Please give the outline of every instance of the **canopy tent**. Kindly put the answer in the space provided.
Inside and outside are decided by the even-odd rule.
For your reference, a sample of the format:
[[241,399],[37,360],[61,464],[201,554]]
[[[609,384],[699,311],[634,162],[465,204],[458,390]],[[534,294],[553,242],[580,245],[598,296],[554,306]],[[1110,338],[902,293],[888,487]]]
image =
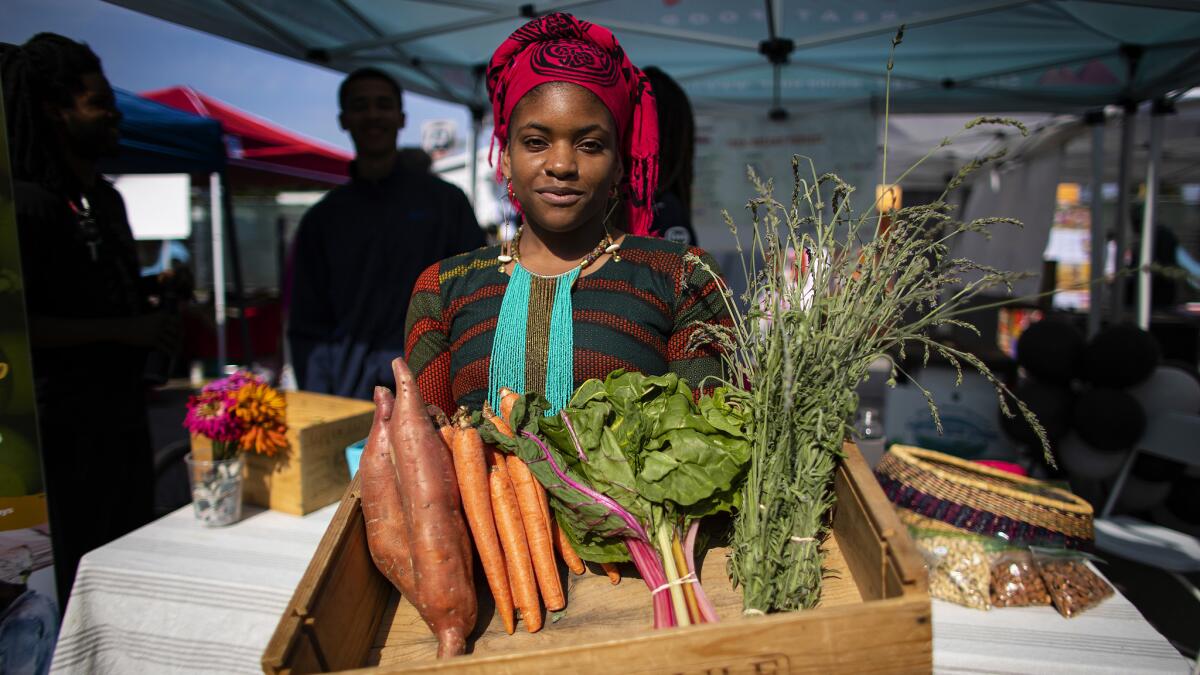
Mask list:
[[323,187],[345,183],[348,179],[349,154],[339,149],[302,136],[186,86],[177,86],[143,93],[142,96],[175,109],[217,121],[224,130],[231,180],[234,184],[313,184]]
[[100,169],[105,173],[209,173],[222,170],[225,165],[225,147],[222,141],[222,130],[219,122],[183,112],[124,90],[115,89],[117,106],[123,116],[120,126],[120,148],[118,156],[101,160]]
[[[226,150],[221,122],[185,112],[124,90],[114,89],[116,104],[121,113],[119,151],[116,156],[102,159],[97,166],[101,172],[113,174],[175,173],[208,174],[210,178],[213,257],[217,280],[214,289],[217,332],[218,369],[223,369],[226,359],[225,322],[224,260],[225,244],[229,246],[239,309],[242,301],[242,290],[239,257],[230,201],[221,197],[229,192],[222,189],[227,171]],[[248,326],[242,310],[240,325],[244,354],[249,352]],[[222,225],[227,221],[231,236],[225,238]]]
[[[1087,183],[1091,180],[1092,142],[1086,122],[1079,116],[1045,114],[1041,115],[1021,114],[1014,116],[1032,130],[1029,138],[1023,138],[1017,130],[1006,127],[978,127],[966,132],[947,147],[936,147],[947,135],[962,128],[976,116],[959,114],[938,114],[934,115],[900,115],[892,118],[889,139],[889,163],[899,168],[908,167],[931,151],[933,155],[905,179],[905,189],[939,190],[945,186],[948,177],[971,158],[1006,149],[1008,153],[999,171],[1003,175],[1049,143],[1065,143],[1063,163],[1057,178],[1059,182]],[[1161,161],[1161,179],[1170,184],[1200,183],[1200,98],[1179,101],[1175,113],[1164,120],[1164,145]],[[1146,172],[1149,146],[1149,129],[1144,126],[1134,129],[1130,171],[1140,181]],[[1121,146],[1120,112],[1110,108],[1109,122],[1104,129],[1103,146],[1111,150]],[[1103,182],[1110,185],[1119,179],[1119,164],[1113,160],[1103,165]]]
[[[222,369],[228,357],[225,332],[225,270],[224,253],[228,250],[238,312],[241,337],[241,359],[248,364],[253,358],[243,290],[242,272],[230,185],[284,188],[326,188],[347,182],[351,156],[343,151],[302,136],[185,86],[177,86],[141,94],[148,104],[217,128],[221,159],[220,172],[210,177],[213,267],[218,369]],[[203,169],[176,169],[193,173]],[[134,133],[145,133],[143,124]]]
[[108,0],[122,6],[277,53],[345,71],[367,64],[387,68],[410,90],[482,109],[487,107],[482,70],[495,46],[533,15],[561,9],[616,30],[634,63],[659,66],[683,84],[696,104],[746,105],[765,113],[766,106],[880,100],[891,39],[901,24],[908,26],[893,69],[894,106],[897,111],[1077,111],[1126,99],[1143,100],[1200,80],[1200,2],[1189,0],[974,0],[958,3],[935,0],[770,0],[763,3],[729,3],[722,0],[566,0],[539,6],[519,0],[329,0],[304,4],[303,12],[277,0],[197,0],[185,3],[162,0]]
[[[682,84],[697,109],[779,119],[791,112],[830,111],[849,106],[882,110],[890,46],[902,24],[906,28],[891,71],[891,112],[1040,112],[1083,113],[1114,104],[1126,105],[1172,95],[1200,82],[1200,0],[904,0],[765,0],[761,3],[730,3],[719,0],[562,0],[544,7],[518,0],[325,0],[305,4],[303,12],[277,0],[106,0],[115,4],[280,54],[345,71],[367,64],[389,70],[408,89],[471,107],[475,139],[488,106],[483,78],[492,49],[529,18],[559,9],[614,29],[634,63],[659,66]],[[1164,117],[1170,103],[1155,105],[1146,175],[1149,192],[1145,219],[1153,222]],[[1103,116],[1092,114],[1092,184],[1097,194],[1105,175]],[[1126,114],[1120,142],[1120,185],[1132,183],[1133,116]],[[1140,274],[1139,322],[1148,323],[1149,272]],[[1103,269],[1103,248],[1094,248],[1092,269]],[[1122,252],[1127,226],[1118,222],[1118,252]],[[1143,237],[1142,261],[1148,261],[1151,236]],[[1096,311],[1090,328],[1094,331],[1100,318]]]

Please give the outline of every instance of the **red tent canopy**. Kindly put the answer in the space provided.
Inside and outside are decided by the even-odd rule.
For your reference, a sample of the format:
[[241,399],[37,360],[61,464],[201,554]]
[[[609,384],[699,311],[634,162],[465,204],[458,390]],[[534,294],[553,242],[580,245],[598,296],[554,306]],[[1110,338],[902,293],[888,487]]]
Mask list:
[[263,183],[261,171],[279,178],[283,181],[268,181],[274,184],[294,182],[303,183],[313,182],[328,185],[342,184],[348,180],[348,166],[353,156],[339,149],[302,136],[185,86],[178,86],[144,93],[140,95],[174,108],[219,121],[224,129],[229,163],[234,183],[243,183],[235,177],[245,169],[256,174],[252,182]]

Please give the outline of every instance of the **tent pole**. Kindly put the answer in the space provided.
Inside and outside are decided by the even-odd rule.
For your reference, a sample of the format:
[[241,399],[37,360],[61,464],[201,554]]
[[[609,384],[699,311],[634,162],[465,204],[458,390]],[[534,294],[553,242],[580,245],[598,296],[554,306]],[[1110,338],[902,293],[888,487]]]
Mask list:
[[224,239],[223,232],[222,187],[219,173],[213,172],[210,176],[210,205],[211,239],[213,263],[213,290],[217,348],[217,377],[224,377],[227,360],[227,349],[225,328],[226,324],[226,309],[224,256],[223,245]]
[[241,358],[240,363],[248,367],[253,364],[254,358],[246,310],[245,292],[240,261],[240,249],[237,237],[237,231],[232,202],[232,195],[228,182],[227,174],[223,171],[220,175],[222,191],[222,205],[225,218],[225,227],[228,232],[229,253],[235,293],[235,304],[238,310],[241,348]]
[[1087,114],[1086,119],[1092,130],[1091,148],[1092,162],[1091,203],[1091,238],[1089,310],[1087,325],[1087,335],[1090,340],[1099,332],[1103,316],[1103,283],[1106,265],[1105,256],[1107,246],[1104,227],[1102,221],[1102,192],[1104,172],[1104,150],[1105,118],[1104,111],[1101,109]]
[[471,107],[471,139],[468,153],[469,171],[469,196],[473,208],[477,207],[478,156],[482,122],[482,109],[477,107]]
[[1137,291],[1137,325],[1144,330],[1148,330],[1150,321],[1151,283],[1151,273],[1148,267],[1153,261],[1153,251],[1154,229],[1159,188],[1158,183],[1159,164],[1161,159],[1163,129],[1166,106],[1161,100],[1156,100],[1151,113],[1150,136],[1150,152],[1147,165],[1146,182],[1146,195],[1142,220]]
[[[1134,102],[1127,102],[1123,107],[1120,153],[1118,175],[1118,195],[1114,225],[1115,233],[1115,262],[1118,269],[1122,269],[1125,264],[1126,254],[1128,248],[1130,185],[1132,158],[1136,119],[1138,105]],[[1120,322],[1126,316],[1126,292],[1127,284],[1125,278],[1119,278],[1113,285],[1113,299],[1112,314],[1114,323]]]

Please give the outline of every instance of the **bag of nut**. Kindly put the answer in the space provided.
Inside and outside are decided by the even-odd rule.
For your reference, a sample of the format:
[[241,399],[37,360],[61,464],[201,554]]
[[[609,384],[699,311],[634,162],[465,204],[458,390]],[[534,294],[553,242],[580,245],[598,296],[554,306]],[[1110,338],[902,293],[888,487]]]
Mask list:
[[1033,557],[1053,603],[1062,616],[1070,618],[1097,605],[1115,593],[1112,587],[1086,564],[1087,554],[1074,550],[1031,547]]
[[966,534],[959,534],[938,530],[909,529],[917,547],[925,559],[929,574],[929,588],[931,596],[968,607],[984,610],[992,609],[989,595],[990,580],[990,550],[996,546],[995,540]]
[[992,559],[990,589],[991,604],[996,607],[1017,607],[1051,604],[1051,597],[1029,550],[1012,550],[998,553]]

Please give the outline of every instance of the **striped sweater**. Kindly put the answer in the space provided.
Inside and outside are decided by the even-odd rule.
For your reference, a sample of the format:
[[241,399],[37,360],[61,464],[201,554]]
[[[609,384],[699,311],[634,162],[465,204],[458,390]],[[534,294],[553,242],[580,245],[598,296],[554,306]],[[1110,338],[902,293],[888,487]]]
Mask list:
[[[657,375],[673,371],[695,388],[699,383],[707,390],[716,384],[708,376],[721,376],[722,370],[718,348],[711,343],[689,346],[689,340],[703,323],[730,326],[730,319],[717,284],[710,273],[695,262],[697,256],[715,271],[717,265],[705,251],[659,239],[627,236],[622,243],[619,261],[611,260],[576,281],[572,295],[574,330],[574,386],[592,378],[603,378],[617,368]],[[416,283],[407,315],[405,356],[426,401],[450,412],[461,405],[478,410],[486,398],[493,340],[502,300],[509,278],[498,264],[499,247],[487,247],[453,257],[427,268]]]

